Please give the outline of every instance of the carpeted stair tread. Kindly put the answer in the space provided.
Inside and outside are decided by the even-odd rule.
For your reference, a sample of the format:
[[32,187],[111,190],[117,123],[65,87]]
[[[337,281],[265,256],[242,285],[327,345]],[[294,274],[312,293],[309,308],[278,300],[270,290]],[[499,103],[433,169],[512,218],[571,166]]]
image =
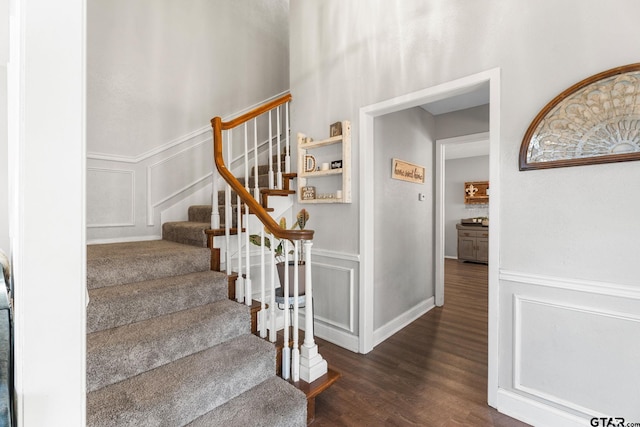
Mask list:
[[250,315],[248,307],[227,299],[190,309],[147,320],[93,333],[87,336],[87,390],[91,391],[150,370],[244,334],[250,333]]
[[[212,209],[211,205],[193,205],[188,208],[188,221],[193,222],[197,222],[210,224],[211,218]],[[236,200],[233,197],[232,202],[232,227],[235,227],[237,216],[237,205],[235,205]],[[221,223],[225,223],[225,218],[226,212],[224,207],[224,203],[219,205],[219,211]]]
[[210,250],[163,240],[152,240],[154,241],[131,242],[91,245],[87,246],[87,289],[94,289],[104,287],[180,275],[200,271],[210,270]]
[[[201,222],[206,223],[211,221],[212,205],[191,205],[188,209],[188,221],[195,222]],[[220,213],[223,214],[223,212]]]
[[176,312],[227,298],[228,292],[228,280],[226,274],[213,271],[203,271],[180,276],[174,276],[153,280],[106,287],[89,290],[89,304],[87,308],[87,332],[90,333]]
[[274,376],[260,384],[200,417],[187,425],[187,427],[249,426],[256,427],[281,427],[306,426],[306,398],[305,394],[284,380]]
[[162,226],[162,235],[163,239],[183,244],[206,248],[207,246],[207,237],[204,231],[210,227],[210,222],[174,221],[176,222],[165,222]]
[[87,423],[88,427],[165,426],[182,426],[272,377],[275,370],[275,347],[271,343],[250,334],[246,334],[216,346],[104,388],[88,393],[87,398]]

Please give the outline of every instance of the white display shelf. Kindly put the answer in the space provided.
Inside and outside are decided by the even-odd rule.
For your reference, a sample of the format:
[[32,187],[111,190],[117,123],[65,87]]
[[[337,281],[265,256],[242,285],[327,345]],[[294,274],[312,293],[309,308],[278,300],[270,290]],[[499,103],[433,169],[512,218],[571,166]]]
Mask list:
[[[305,135],[299,132],[297,137],[298,147],[298,202],[305,204],[351,203],[351,126],[349,121],[342,121],[342,134],[318,141],[311,140]],[[311,151],[341,143],[342,168],[323,170],[305,171],[306,162],[305,157]],[[336,197],[330,198],[302,199],[302,187],[316,186],[316,194],[332,194]],[[330,156],[323,150],[313,151],[315,164],[330,163],[336,160],[335,155]],[[324,178],[341,176],[340,184],[331,192],[326,191],[327,183],[335,186],[336,178],[331,181],[323,181]],[[337,191],[341,191],[341,198],[337,197]],[[323,190],[317,191],[318,185]]]

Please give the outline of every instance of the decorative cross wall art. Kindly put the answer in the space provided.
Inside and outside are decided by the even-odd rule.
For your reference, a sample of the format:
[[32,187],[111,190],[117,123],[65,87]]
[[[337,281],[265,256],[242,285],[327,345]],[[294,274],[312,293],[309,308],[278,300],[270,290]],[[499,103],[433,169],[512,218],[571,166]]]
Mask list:
[[520,150],[519,167],[521,171],[603,163],[640,160],[640,62],[608,70],[590,77],[575,84],[563,92],[546,105],[534,119],[524,136]]

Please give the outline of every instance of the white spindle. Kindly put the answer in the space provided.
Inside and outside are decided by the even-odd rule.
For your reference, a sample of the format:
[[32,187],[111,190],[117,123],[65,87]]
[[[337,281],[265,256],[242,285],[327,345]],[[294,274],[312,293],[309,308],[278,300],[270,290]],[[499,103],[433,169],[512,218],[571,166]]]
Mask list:
[[[245,239],[244,243],[246,258],[244,276],[244,300],[246,305],[251,306],[252,302],[252,292],[250,270],[250,253],[249,230],[249,216],[248,207],[245,206],[244,213],[244,224],[246,225],[247,231],[245,234]],[[245,188],[247,192],[250,192],[249,185],[249,171],[248,130],[247,121],[244,124],[244,174]],[[242,253],[239,247],[239,256],[240,258]],[[240,235],[242,231],[238,230],[238,234]]]
[[247,124],[245,121],[244,126],[244,173],[245,189],[249,192],[249,167],[248,144],[248,133]]
[[300,242],[295,239],[294,246],[294,276],[293,293],[294,297],[293,310],[293,343],[292,360],[291,364],[292,368],[292,378],[296,383],[300,378],[300,362],[299,337],[299,303],[298,299],[299,293],[299,246]]
[[272,126],[272,110],[269,110],[268,115],[269,124],[268,149],[268,165],[269,173],[268,171],[269,177],[269,189],[274,189],[274,179],[273,160],[272,137],[273,139]]
[[[231,244],[230,232],[233,220],[233,214],[231,204],[231,187],[228,183],[225,188],[225,201],[224,205],[225,213],[225,268],[228,276],[230,275],[232,270],[231,261]],[[232,142],[232,130],[226,132],[227,134],[227,138],[226,163],[229,164],[230,162]],[[215,192],[214,197],[217,201],[219,193]]]
[[289,101],[285,105],[285,149],[286,153],[285,158],[285,173],[291,173],[290,154],[290,143],[289,120]]
[[270,336],[270,341],[275,343],[277,339],[276,320],[276,316],[275,287],[276,274],[275,249],[275,239],[271,243],[271,250],[270,257],[271,261],[270,263],[271,267],[270,272],[270,301],[269,314],[271,322]]
[[260,254],[260,268],[261,280],[260,278],[261,286],[260,295],[261,307],[259,315],[261,321],[259,322],[260,328],[260,337],[264,339],[267,335],[266,330],[267,330],[266,323],[266,308],[265,301],[266,295],[265,288],[266,284],[265,282],[266,278],[265,257],[265,249],[264,245],[265,239],[265,234],[264,227],[261,227],[261,231],[260,235],[261,239]]
[[281,159],[281,126],[280,109],[280,105],[276,109],[276,116],[277,148],[276,156],[277,158],[277,188],[282,190],[283,186],[283,181]]
[[254,175],[253,173],[254,179],[254,197],[256,200],[260,200],[260,192],[258,178],[258,141],[257,122],[257,118],[254,118],[253,122],[254,128]]
[[282,375],[285,380],[290,379],[290,364],[291,350],[289,346],[289,324],[288,305],[289,285],[288,262],[289,242],[286,238],[284,241],[284,287],[283,292],[285,304],[283,344],[282,357]]
[[318,352],[318,348],[314,341],[313,316],[313,295],[311,273],[311,251],[312,241],[304,241],[305,253],[305,293],[306,297],[305,316],[305,339],[301,348],[300,365],[300,378],[304,381],[310,383],[327,373],[327,363]]
[[237,211],[236,215],[237,221],[237,276],[238,274],[236,285],[236,299],[239,303],[244,301],[244,292],[245,288],[244,283],[244,278],[242,274],[242,250],[241,252],[242,244],[242,208],[240,196],[239,195],[236,197]]

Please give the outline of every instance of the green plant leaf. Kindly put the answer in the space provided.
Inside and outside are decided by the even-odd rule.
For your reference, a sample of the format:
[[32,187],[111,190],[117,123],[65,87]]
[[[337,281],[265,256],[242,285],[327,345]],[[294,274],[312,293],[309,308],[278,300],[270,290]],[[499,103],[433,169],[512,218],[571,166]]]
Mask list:
[[[260,235],[254,234],[253,234],[249,236],[249,242],[257,246],[262,246],[261,242],[261,238]],[[264,246],[269,249],[271,249],[271,243],[269,238],[265,237],[264,240]]]

